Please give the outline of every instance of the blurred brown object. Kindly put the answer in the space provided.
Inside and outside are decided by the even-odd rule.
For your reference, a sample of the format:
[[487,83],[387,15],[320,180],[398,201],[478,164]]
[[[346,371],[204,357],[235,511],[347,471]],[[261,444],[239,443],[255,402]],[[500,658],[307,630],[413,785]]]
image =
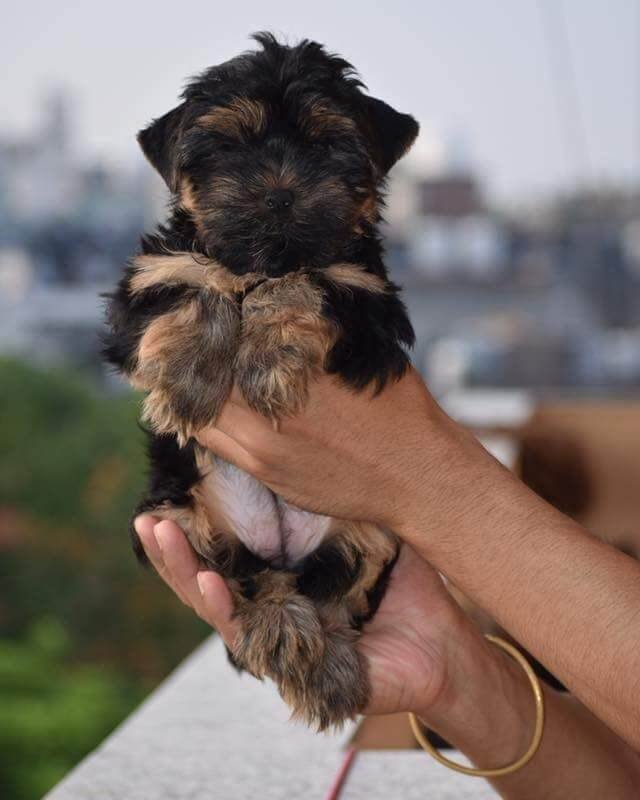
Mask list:
[[594,499],[594,489],[587,456],[581,443],[574,435],[550,427],[546,427],[537,425],[522,431],[518,449],[516,470],[524,483],[541,497],[567,515],[578,518],[588,510]]
[[360,750],[401,749],[417,749],[417,744],[409,723],[407,713],[396,713],[387,715],[374,715],[365,717],[358,727],[350,743]]
[[515,471],[529,487],[557,508],[577,520],[595,535],[637,558],[640,554],[640,402],[578,402],[559,402],[540,405],[529,421],[517,434],[519,442]]
[[[513,468],[526,485],[559,510],[575,519],[594,535],[633,557],[640,558],[640,402],[569,401],[540,404],[525,424],[516,429],[499,429],[500,435],[510,437],[515,445],[516,456]],[[453,584],[449,584],[449,589],[461,607],[483,632],[498,634],[514,641],[494,620]],[[563,688],[546,668],[529,655],[538,675],[557,688]]]
[[[474,431],[485,438],[498,436],[511,441],[515,446],[514,470],[529,487],[548,502],[586,527],[590,532],[634,557],[640,557],[640,402],[566,402],[541,403],[521,427],[497,426],[474,427]],[[415,743],[405,714],[365,718],[354,736],[353,744],[360,749],[398,749],[415,748]],[[483,632],[500,634],[509,640],[514,641],[493,619],[452,584],[447,583],[451,594]],[[541,664],[528,654],[539,676],[557,689],[564,688]]]

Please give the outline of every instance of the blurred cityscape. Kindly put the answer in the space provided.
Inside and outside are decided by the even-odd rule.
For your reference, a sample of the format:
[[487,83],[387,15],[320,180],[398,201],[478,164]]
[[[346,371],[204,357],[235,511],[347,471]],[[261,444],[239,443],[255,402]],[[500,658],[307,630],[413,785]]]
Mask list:
[[[436,156],[418,142],[415,151],[395,168],[389,186],[387,217],[388,260],[396,280],[402,284],[418,336],[414,359],[436,393],[467,386],[520,387],[538,393],[624,393],[640,386],[640,193],[616,186],[577,188],[535,203],[524,198],[515,210],[496,207],[484,177],[456,144],[441,142]],[[166,200],[161,183],[140,157],[134,169],[81,162],[74,147],[77,123],[73,98],[61,89],[49,92],[38,127],[27,137],[14,138],[0,129],[0,352],[42,363],[87,367],[101,380],[109,380],[99,362],[99,332],[102,315],[101,294],[115,283],[128,256],[135,250],[140,233],[163,217]]]
[[[93,748],[189,653],[209,630],[150,573],[140,570],[128,551],[127,520],[145,481],[145,461],[137,397],[100,362],[103,293],[112,289],[141,235],[164,217],[168,199],[163,184],[140,155],[133,163],[89,162],[81,154],[81,126],[74,94],[59,88],[48,92],[37,122],[27,136],[0,129],[0,754],[0,797],[15,800],[38,798]],[[583,396],[635,396],[640,388],[640,191],[625,185],[574,186],[545,199],[524,197],[506,209],[494,200],[489,177],[469,156],[474,142],[437,140],[426,127],[413,150],[394,170],[389,183],[386,230],[388,262],[408,304],[417,335],[414,361],[449,412],[484,436],[483,442],[542,496],[627,552],[637,537],[637,486],[631,485],[640,448],[638,403],[583,403]]]
[[75,149],[76,135],[73,97],[59,89],[47,94],[39,126],[27,137],[13,139],[0,129],[0,351],[50,364],[58,362],[100,371],[98,334],[103,313],[101,293],[112,287],[128,258],[135,249],[142,231],[153,226],[162,215],[164,199],[160,181],[142,160],[134,170],[117,169],[98,163],[82,164]]

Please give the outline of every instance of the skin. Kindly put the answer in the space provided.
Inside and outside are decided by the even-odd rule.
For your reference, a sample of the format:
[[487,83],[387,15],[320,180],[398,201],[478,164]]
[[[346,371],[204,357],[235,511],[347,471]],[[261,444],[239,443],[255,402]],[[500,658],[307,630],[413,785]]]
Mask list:
[[[405,542],[383,603],[358,644],[368,661],[373,691],[368,714],[412,710],[482,768],[511,763],[526,750],[533,730],[534,713],[531,689],[521,671],[500,650],[488,644],[450,596],[437,572],[448,577],[541,661],[572,691],[566,696],[545,688],[547,716],[542,746],[533,760],[516,774],[493,782],[505,798],[629,798],[637,796],[640,774],[640,564],[601,543],[528,490],[481,447],[473,436],[450,420],[437,405],[415,371],[380,392],[352,392],[327,375],[313,384],[304,413],[274,425],[250,410],[235,390],[215,426],[201,433],[200,441],[300,507],[342,518],[367,519],[395,530]],[[235,635],[231,599],[223,580],[216,573],[200,571],[195,557],[178,526],[144,516],[135,525],[151,560],[168,585],[231,644]]]

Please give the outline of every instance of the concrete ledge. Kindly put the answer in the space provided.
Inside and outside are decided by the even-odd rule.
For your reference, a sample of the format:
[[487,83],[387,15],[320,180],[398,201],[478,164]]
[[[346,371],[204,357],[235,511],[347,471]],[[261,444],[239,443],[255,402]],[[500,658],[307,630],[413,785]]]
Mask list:
[[[46,796],[46,800],[257,800],[323,799],[342,761],[343,751],[356,726],[352,725],[336,735],[316,734],[288,719],[288,711],[272,685],[237,675],[227,662],[222,642],[213,638],[204,643],[132,716]],[[340,800],[381,799],[428,800],[487,800],[498,797],[485,782],[448,771],[419,751],[363,751],[357,755]]]

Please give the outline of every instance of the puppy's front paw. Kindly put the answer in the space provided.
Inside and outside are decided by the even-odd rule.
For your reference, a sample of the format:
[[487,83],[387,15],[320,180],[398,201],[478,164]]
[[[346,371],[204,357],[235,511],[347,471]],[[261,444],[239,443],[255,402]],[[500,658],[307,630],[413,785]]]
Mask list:
[[239,354],[236,367],[236,380],[240,389],[248,404],[254,409],[265,416],[275,419],[294,415],[304,407],[307,399],[309,382],[312,372],[308,363],[308,353],[294,345],[288,345],[271,351],[260,353],[248,348],[243,348]]
[[182,444],[198,430],[214,421],[232,386],[232,365],[239,334],[240,321],[238,308],[225,297],[211,293],[200,293],[182,306],[159,317],[152,321],[141,338],[137,356],[137,368],[133,378],[135,386],[149,390],[143,409],[144,417],[157,433],[176,433]]
[[242,324],[241,339],[235,366],[236,380],[248,403],[262,414],[274,418],[292,415],[300,411],[306,402],[309,382],[315,372],[323,368],[326,355],[335,340],[335,331],[332,323],[322,315],[323,295],[321,290],[311,282],[308,275],[295,273],[279,279],[265,282],[247,296],[242,307]]

